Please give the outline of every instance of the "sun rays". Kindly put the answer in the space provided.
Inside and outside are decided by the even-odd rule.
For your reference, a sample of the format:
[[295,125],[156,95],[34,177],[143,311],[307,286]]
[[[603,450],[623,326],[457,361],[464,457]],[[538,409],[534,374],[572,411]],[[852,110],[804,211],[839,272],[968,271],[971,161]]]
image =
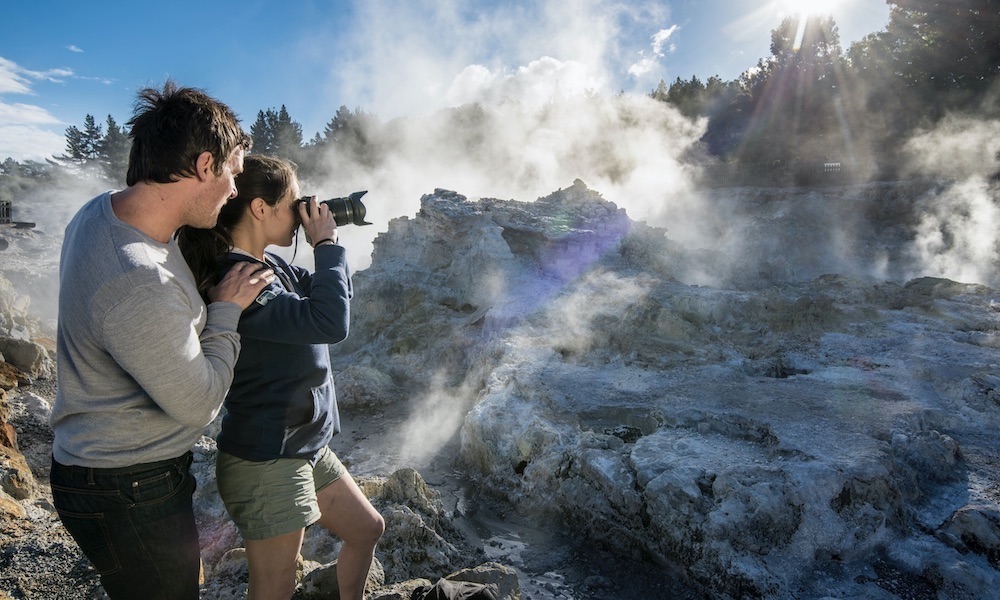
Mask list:
[[777,0],[773,3],[777,5],[780,11],[807,16],[829,14],[837,7],[845,2],[845,0]]

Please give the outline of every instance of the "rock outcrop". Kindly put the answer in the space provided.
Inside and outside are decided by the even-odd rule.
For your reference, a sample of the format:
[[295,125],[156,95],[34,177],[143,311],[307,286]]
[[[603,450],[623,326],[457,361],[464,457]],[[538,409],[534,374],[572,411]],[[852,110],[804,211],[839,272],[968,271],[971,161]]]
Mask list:
[[0,276],[0,520],[7,518],[24,518],[27,514],[20,502],[34,500],[38,494],[38,486],[30,468],[19,446],[17,430],[12,422],[13,410],[8,394],[23,385],[30,385],[34,379],[48,379],[54,376],[54,358],[46,348],[32,340],[32,331],[38,330],[29,310],[31,300],[26,296],[16,293],[9,281]]
[[[481,491],[510,504],[522,517],[571,529],[626,557],[642,556],[664,567],[664,578],[682,575],[693,590],[716,597],[871,597],[900,592],[893,584],[956,598],[987,597],[1000,583],[996,560],[998,534],[997,441],[983,432],[996,430],[1000,407],[994,396],[1000,293],[985,286],[926,276],[898,282],[876,279],[853,267],[849,275],[823,274],[825,265],[887,251],[904,258],[906,223],[898,223],[892,249],[860,232],[852,256],[824,257],[785,230],[764,258],[743,254],[741,269],[719,269],[716,288],[693,286],[678,279],[723,265],[723,251],[682,249],[662,230],[629,221],[616,206],[580,183],[531,203],[486,199],[474,201],[444,189],[423,197],[417,218],[396,219],[375,242],[373,266],[358,275],[352,340],[333,351],[338,364],[377,370],[399,389],[427,389],[465,416],[457,464],[477,476]],[[836,192],[861,215],[892,211],[891,205],[876,207],[878,185]],[[812,232],[818,224],[790,221],[786,227]],[[767,198],[757,198],[758,211],[773,211]],[[902,262],[885,271],[905,272],[913,266]],[[804,210],[785,195],[787,211]],[[915,204],[904,192],[897,202]],[[801,203],[817,202],[815,191]],[[846,209],[830,205],[831,216]]]

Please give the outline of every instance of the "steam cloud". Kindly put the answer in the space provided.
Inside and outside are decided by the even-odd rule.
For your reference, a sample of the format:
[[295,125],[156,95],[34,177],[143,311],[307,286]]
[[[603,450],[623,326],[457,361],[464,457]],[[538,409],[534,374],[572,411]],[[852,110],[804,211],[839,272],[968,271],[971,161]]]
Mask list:
[[385,231],[389,218],[416,213],[420,196],[437,188],[453,189],[467,196],[531,200],[571,184],[577,177],[626,210],[632,218],[657,221],[676,210],[674,204],[697,202],[690,181],[691,171],[682,160],[701,134],[701,127],[687,120],[666,105],[643,96],[606,97],[581,95],[536,107],[526,103],[507,102],[494,106],[468,106],[427,119],[392,122],[394,151],[386,162],[372,170],[345,164],[336,155],[329,158],[337,171],[324,181],[309,184],[323,190],[373,189],[366,199],[369,219],[377,226],[363,230],[345,228],[340,231],[357,267],[365,267],[357,259],[370,256],[374,230]]
[[1000,225],[1000,186],[990,182],[991,175],[1000,172],[1000,119],[985,120],[966,115],[950,115],[932,130],[919,133],[907,142],[905,150],[909,159],[912,175],[928,176],[953,182],[941,192],[929,194],[918,206],[920,216],[912,249],[918,265],[917,273],[994,286],[1000,283],[997,266],[1000,255],[997,232]]

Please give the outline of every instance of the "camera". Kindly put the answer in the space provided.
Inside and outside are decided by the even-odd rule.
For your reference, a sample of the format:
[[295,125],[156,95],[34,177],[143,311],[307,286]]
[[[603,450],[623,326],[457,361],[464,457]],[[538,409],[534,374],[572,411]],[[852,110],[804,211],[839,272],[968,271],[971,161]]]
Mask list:
[[[371,223],[365,221],[366,209],[360,198],[367,193],[367,190],[355,192],[346,197],[334,198],[320,201],[320,203],[327,205],[332,214],[337,225],[342,226],[350,224],[359,225],[370,225]],[[303,202],[307,202],[310,198],[301,198],[296,201],[296,206]]]

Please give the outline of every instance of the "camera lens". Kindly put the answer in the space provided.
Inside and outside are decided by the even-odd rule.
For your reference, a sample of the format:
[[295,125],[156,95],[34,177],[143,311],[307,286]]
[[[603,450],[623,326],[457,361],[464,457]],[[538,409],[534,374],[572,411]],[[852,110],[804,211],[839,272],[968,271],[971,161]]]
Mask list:
[[[347,197],[334,198],[322,201],[321,203],[327,205],[332,214],[337,225],[342,226],[350,224],[358,225],[359,226],[372,224],[365,221],[366,209],[360,198],[368,192],[366,191],[359,191],[351,194]],[[307,199],[300,199],[299,202],[305,201]]]

